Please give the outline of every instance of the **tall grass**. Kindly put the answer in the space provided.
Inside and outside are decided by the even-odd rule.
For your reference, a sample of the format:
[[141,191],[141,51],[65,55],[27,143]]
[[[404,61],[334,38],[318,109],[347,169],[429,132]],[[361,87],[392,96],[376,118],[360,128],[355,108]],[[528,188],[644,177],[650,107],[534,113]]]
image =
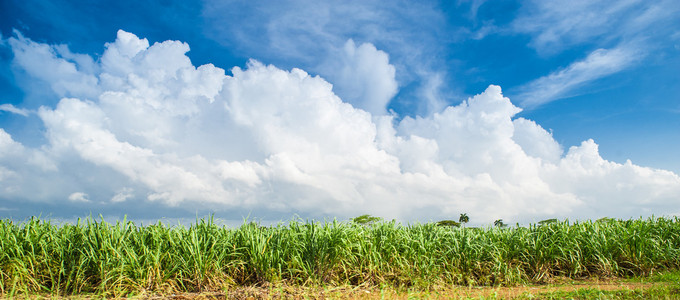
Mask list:
[[139,226],[125,221],[114,224],[89,219],[73,225],[58,226],[36,218],[22,223],[0,220],[0,295],[11,295],[15,293],[47,293],[64,295],[84,292],[114,295],[144,291],[202,291],[227,289],[232,286],[281,282],[303,285],[330,284],[416,286],[447,284],[478,285],[511,285],[532,282],[542,282],[554,277],[615,276],[648,275],[652,272],[680,268],[680,221],[677,217],[603,222],[558,222],[545,225],[502,229],[448,228],[431,224],[403,225],[393,222],[384,222],[366,226],[344,222],[291,222],[286,225],[263,227],[248,222],[237,229],[218,226],[210,219],[201,219],[188,228],[180,226],[168,227],[161,224]]

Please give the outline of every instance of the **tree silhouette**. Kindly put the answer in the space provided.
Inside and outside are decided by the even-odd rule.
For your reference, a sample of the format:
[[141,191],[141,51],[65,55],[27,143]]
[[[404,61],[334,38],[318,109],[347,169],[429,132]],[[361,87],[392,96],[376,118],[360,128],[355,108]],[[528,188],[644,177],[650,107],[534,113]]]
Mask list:
[[497,219],[499,220],[494,221],[494,226],[498,227],[499,228],[504,227],[507,225],[505,224],[504,223],[502,219]]
[[437,226],[458,227],[460,227],[460,223],[452,220],[443,220],[438,222],[437,221]]
[[469,218],[467,214],[466,213],[462,213],[459,218],[459,222],[464,225],[465,224],[469,222]]
[[537,223],[541,226],[546,225],[558,222],[558,220],[554,218],[552,219],[548,219],[540,221]]
[[353,222],[362,225],[367,226],[371,225],[376,222],[378,222],[382,220],[382,218],[378,217],[374,217],[370,215],[366,214],[351,219],[352,221]]

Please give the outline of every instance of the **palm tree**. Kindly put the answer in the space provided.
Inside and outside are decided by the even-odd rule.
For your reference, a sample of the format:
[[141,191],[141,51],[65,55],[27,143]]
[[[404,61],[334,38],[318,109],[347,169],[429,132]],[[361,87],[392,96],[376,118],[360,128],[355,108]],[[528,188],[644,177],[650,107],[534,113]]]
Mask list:
[[503,227],[506,225],[504,224],[502,219],[497,219],[499,220],[494,221],[494,226],[498,227],[499,228]]
[[459,222],[464,225],[465,224],[469,222],[469,218],[467,214],[465,213],[461,213],[463,214],[460,214]]

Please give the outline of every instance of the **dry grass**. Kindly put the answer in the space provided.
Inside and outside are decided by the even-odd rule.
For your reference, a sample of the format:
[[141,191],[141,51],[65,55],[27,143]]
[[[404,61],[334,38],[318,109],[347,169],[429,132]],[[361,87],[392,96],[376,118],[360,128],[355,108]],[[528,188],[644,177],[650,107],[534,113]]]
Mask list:
[[[149,299],[153,300],[172,299],[180,300],[221,299],[253,300],[258,299],[419,299],[561,299],[565,298],[582,299],[680,299],[680,286],[675,280],[680,274],[675,271],[675,277],[665,281],[656,281],[651,278],[646,278],[635,280],[616,278],[574,280],[566,278],[558,279],[554,284],[525,285],[510,287],[488,287],[434,286],[427,290],[407,289],[396,289],[391,287],[363,286],[337,286],[315,287],[295,286],[283,284],[267,284],[260,286],[234,287],[223,291],[215,292],[189,293],[157,293],[143,291],[138,294],[128,297],[114,297],[118,299]],[[78,295],[63,297],[48,295],[32,294],[19,296],[29,299],[100,299],[101,295]]]

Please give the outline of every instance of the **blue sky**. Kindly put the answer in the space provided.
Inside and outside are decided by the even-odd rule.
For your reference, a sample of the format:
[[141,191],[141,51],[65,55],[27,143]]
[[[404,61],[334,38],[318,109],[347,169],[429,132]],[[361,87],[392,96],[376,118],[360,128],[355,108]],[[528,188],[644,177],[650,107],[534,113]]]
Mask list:
[[[107,107],[102,97],[107,91],[102,74],[106,73],[105,52],[122,39],[119,29],[148,41],[149,46],[166,41],[183,41],[190,49],[186,54],[194,67],[210,64],[225,71],[226,77],[244,76],[297,68],[332,85],[332,93],[353,107],[367,111],[379,134],[370,142],[399,161],[399,174],[430,174],[406,167],[413,158],[403,146],[389,146],[381,137],[380,116],[390,116],[395,140],[416,144],[419,137],[436,143],[437,159],[433,160],[453,180],[477,180],[481,174],[490,174],[498,192],[509,198],[520,197],[510,192],[501,175],[522,167],[487,167],[467,165],[466,158],[443,153],[462,153],[486,145],[501,147],[482,138],[486,131],[477,132],[467,140],[458,135],[449,137],[463,144],[449,147],[435,131],[442,128],[446,107],[462,107],[476,95],[491,95],[490,85],[501,86],[502,95],[523,111],[507,110],[507,120],[529,120],[551,138],[545,144],[520,136],[517,122],[512,138],[528,157],[540,157],[534,149],[555,148],[548,157],[568,158],[571,147],[583,147],[582,142],[592,139],[602,160],[624,166],[629,159],[633,165],[655,173],[658,168],[680,174],[680,20],[680,8],[672,1],[574,1],[566,3],[541,1],[492,1],[392,2],[392,6],[376,1],[321,2],[317,1],[282,1],[270,3],[247,1],[101,1],[8,1],[0,3],[0,96],[0,126],[13,142],[52,161],[58,174],[77,173],[66,185],[73,189],[54,191],[54,198],[10,191],[0,198],[15,199],[0,207],[7,213],[23,217],[39,210],[67,218],[86,211],[119,214],[130,208],[117,202],[116,208],[94,205],[96,196],[113,199],[109,194],[128,195],[149,208],[180,216],[190,210],[176,203],[203,203],[200,209],[220,211],[218,206],[185,195],[154,202],[151,195],[172,193],[139,178],[145,176],[88,156],[75,146],[79,159],[55,154],[57,130],[48,115],[60,111],[57,105],[65,96],[92,102],[102,109],[105,119],[136,124],[135,116],[124,116]],[[174,154],[179,159],[199,156],[234,163],[256,162],[257,185],[269,177],[268,192],[281,195],[282,200],[262,211],[247,205],[246,199],[272,196],[256,188],[229,205],[240,213],[253,211],[272,218],[293,214],[316,216],[347,216],[359,211],[346,208],[353,206],[326,183],[308,183],[326,198],[343,204],[316,215],[310,207],[319,203],[289,204],[305,194],[257,171],[262,165],[290,149],[251,137],[266,129],[227,134],[231,127],[211,128],[199,142],[204,148],[166,148],[145,140],[134,139],[142,126],[109,125],[105,129],[119,141],[156,153]],[[458,200],[444,205],[435,194],[425,205],[401,204],[385,215],[408,220],[403,211],[417,210],[418,219],[443,217],[426,211],[432,209],[452,214],[477,207],[485,198],[461,188]],[[554,187],[560,183],[541,167],[537,175],[551,193],[585,204],[597,194]],[[92,78],[91,93],[69,90],[76,83],[64,82],[61,69],[50,70],[50,62],[65,61],[76,67],[75,82],[87,86],[85,78]],[[530,221],[542,215],[572,216],[587,206],[572,204],[561,215],[556,208],[534,213],[511,213],[505,218]],[[226,135],[233,143],[255,145],[223,154],[207,140]],[[303,161],[291,160],[306,175],[332,174],[346,180],[344,167],[317,173]],[[90,204],[87,208],[52,212],[51,205],[60,206],[59,197]],[[121,178],[118,187],[82,178],[104,176],[112,172]],[[47,182],[52,178],[38,171],[19,170],[7,163],[3,168],[19,177],[35,173]],[[188,115],[183,117],[219,127],[218,116]],[[369,199],[370,194],[348,179],[358,198]],[[180,143],[187,133],[152,137]],[[5,179],[5,190],[19,190],[28,183],[16,180],[16,189]],[[245,190],[221,182],[228,195]],[[648,213],[677,214],[661,205]],[[209,177],[186,169],[183,163],[172,165],[200,178]],[[621,178],[613,175],[604,182],[623,185]],[[231,116],[235,124],[242,126],[231,102]],[[307,137],[318,148],[329,142]],[[234,83],[215,92],[238,89]],[[38,55],[39,45],[44,45],[48,54]],[[668,193],[678,199],[673,182]],[[48,195],[51,185],[38,183]],[[349,152],[338,156],[348,159],[356,154]],[[401,191],[404,197],[421,190]],[[480,219],[495,218],[480,212]],[[520,188],[533,178],[515,185]],[[654,203],[654,195],[644,203]],[[376,200],[376,208],[385,204]]]

